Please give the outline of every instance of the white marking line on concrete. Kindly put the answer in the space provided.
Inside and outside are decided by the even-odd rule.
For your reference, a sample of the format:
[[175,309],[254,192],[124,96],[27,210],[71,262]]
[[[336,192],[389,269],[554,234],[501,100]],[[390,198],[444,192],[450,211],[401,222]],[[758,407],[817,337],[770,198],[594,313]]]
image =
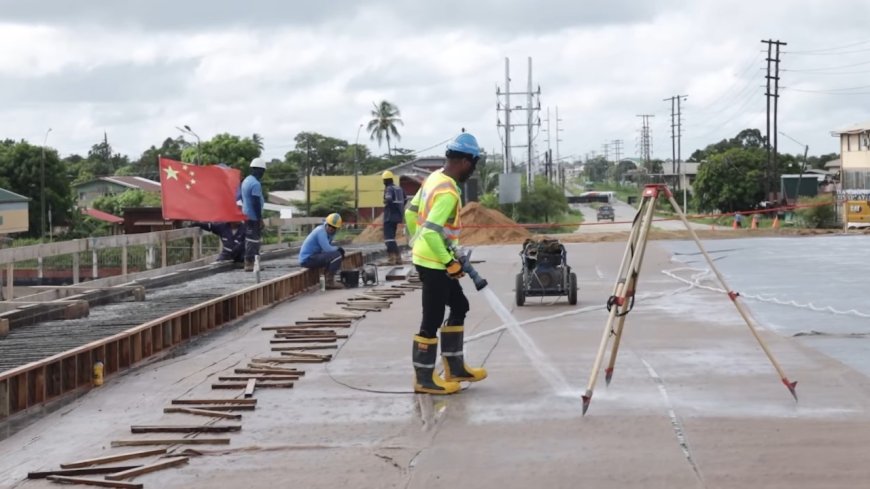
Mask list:
[[686,459],[692,467],[702,486],[706,487],[699,468],[694,461],[691,454],[682,424],[677,416],[674,408],[663,381],[651,365],[644,359],[638,356],[641,362],[643,363],[652,379],[656,384],[668,409],[668,413],[675,436]]
[[604,275],[598,266],[596,264],[595,269],[595,271],[597,276],[599,279],[603,279],[604,277]]

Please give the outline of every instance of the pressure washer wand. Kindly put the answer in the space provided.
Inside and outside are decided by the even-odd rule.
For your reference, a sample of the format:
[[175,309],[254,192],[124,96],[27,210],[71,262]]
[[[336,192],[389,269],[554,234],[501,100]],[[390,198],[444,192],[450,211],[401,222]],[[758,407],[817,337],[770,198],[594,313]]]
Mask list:
[[462,267],[462,271],[472,279],[477,291],[484,289],[488,284],[487,280],[482,277],[471,264],[471,250],[466,250],[456,247],[450,247],[454,254],[454,255],[460,263]]

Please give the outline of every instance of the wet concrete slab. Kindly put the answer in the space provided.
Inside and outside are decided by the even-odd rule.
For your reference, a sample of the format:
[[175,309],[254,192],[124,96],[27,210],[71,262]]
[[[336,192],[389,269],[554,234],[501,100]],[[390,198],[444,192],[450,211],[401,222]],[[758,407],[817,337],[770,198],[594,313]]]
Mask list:
[[[516,340],[507,331],[484,335],[465,346],[469,364],[485,363],[489,378],[447,398],[411,394],[410,342],[419,325],[420,291],[412,291],[389,308],[357,322],[332,363],[301,366],[307,373],[292,389],[257,390],[258,410],[243,413],[242,429],[228,446],[199,446],[189,465],[137,478],[148,487],[173,488],[376,487],[419,488],[598,487],[602,488],[859,487],[870,475],[862,448],[870,441],[867,412],[870,384],[864,375],[791,339],[766,330],[761,332],[791,378],[797,380],[801,402],[796,406],[726,297],[708,296],[658,272],[675,266],[664,249],[652,243],[646,255],[637,305],[627,319],[625,338],[611,386],[601,376],[588,415],[581,416],[581,399],[606,319],[604,304],[610,293],[624,245],[617,243],[568,245],[569,261],[580,277],[580,304],[570,307],[565,299],[530,300],[524,308],[513,307],[513,277],[519,270],[518,246],[478,247],[474,257],[486,261],[477,267],[503,302],[510,306],[530,337],[568,382],[568,389],[556,391],[533,367]],[[173,357],[133,370],[0,441],[0,487],[50,488],[51,482],[21,481],[28,471],[55,468],[59,463],[129,450],[109,447],[111,440],[131,438],[130,424],[198,424],[206,420],[161,411],[174,398],[229,396],[237,393],[210,390],[216,377],[269,352],[270,334],[259,327],[286,324],[338,308],[334,303],[354,291],[309,294],[199,339]],[[466,325],[468,336],[481,335],[502,323],[467,280],[464,285],[472,306]],[[678,304],[694,300],[723,300],[726,306],[718,317],[694,317]]]

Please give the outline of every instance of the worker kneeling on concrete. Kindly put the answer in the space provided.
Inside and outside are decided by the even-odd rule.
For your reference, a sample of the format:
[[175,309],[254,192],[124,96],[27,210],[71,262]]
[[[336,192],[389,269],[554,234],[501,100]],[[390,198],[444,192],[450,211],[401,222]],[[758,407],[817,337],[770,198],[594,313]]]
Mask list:
[[[428,177],[410,204],[405,215],[409,232],[413,232],[412,247],[412,258],[422,282],[422,319],[419,333],[414,337],[412,359],[415,375],[414,392],[435,394],[452,394],[459,390],[461,381],[475,382],[485,379],[488,373],[482,368],[469,368],[464,361],[464,321],[470,305],[458,280],[463,276],[462,267],[454,251],[459,245],[461,199],[458,184],[464,182],[473,174],[481,152],[476,139],[471,134],[461,133],[447,145],[445,166]],[[451,308],[445,325],[441,330],[442,353],[444,368],[444,379],[435,372],[438,344],[437,332],[443,321],[447,305]]]
[[342,284],[335,282],[335,275],[341,268],[342,260],[345,254],[344,249],[332,244],[336,231],[342,226],[342,217],[335,212],[326,217],[324,223],[314,228],[304,241],[301,248],[299,258],[301,267],[312,269],[325,269],[326,288],[331,290],[344,288]]

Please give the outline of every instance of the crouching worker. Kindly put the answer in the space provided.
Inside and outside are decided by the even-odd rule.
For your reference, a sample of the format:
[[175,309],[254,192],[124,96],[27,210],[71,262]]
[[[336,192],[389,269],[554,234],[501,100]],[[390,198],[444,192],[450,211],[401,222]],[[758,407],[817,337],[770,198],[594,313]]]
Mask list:
[[331,290],[344,288],[342,284],[335,282],[335,275],[341,268],[342,260],[345,254],[344,249],[332,244],[336,232],[342,225],[341,215],[333,213],[326,217],[324,223],[314,228],[304,241],[301,248],[299,258],[301,267],[312,269],[324,269],[326,288]]

